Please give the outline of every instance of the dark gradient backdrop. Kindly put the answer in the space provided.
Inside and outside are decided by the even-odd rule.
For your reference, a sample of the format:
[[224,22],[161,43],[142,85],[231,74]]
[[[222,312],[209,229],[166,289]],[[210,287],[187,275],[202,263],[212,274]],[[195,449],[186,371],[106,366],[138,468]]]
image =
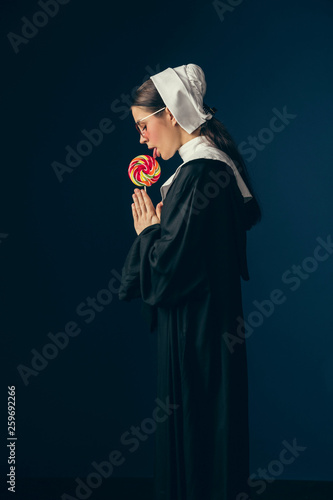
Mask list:
[[[263,222],[248,234],[250,282],[243,283],[249,365],[251,469],[254,474],[278,459],[287,442],[302,447],[292,464],[274,467],[278,479],[332,480],[333,441],[332,426],[333,367],[332,304],[333,254],[332,199],[332,41],[333,1],[245,1],[121,2],[64,0],[48,15],[36,1],[1,0],[1,204],[0,221],[2,390],[1,394],[2,474],[8,473],[5,447],[7,386],[16,385],[17,475],[29,477],[84,477],[92,471],[92,462],[105,461],[112,450],[121,450],[126,461],[114,469],[113,476],[152,476],[154,433],[147,434],[134,451],[119,441],[123,434],[153,415],[156,377],[155,340],[140,315],[140,302],[120,303],[115,291],[126,254],[135,237],[131,209],[133,188],[126,172],[132,157],[148,152],[140,143],[129,108],[128,95],[154,72],[194,62],[204,69],[208,86],[205,102],[218,108],[217,115],[239,144],[263,208]],[[155,205],[160,201],[159,188],[181,162],[178,152],[170,161],[161,161],[162,175],[159,183],[148,190]],[[66,330],[71,336],[58,335],[64,346],[55,348],[55,335]],[[88,305],[89,297],[97,299],[98,312]],[[80,142],[98,127],[103,131]],[[40,356],[44,349],[49,359],[43,362]]]

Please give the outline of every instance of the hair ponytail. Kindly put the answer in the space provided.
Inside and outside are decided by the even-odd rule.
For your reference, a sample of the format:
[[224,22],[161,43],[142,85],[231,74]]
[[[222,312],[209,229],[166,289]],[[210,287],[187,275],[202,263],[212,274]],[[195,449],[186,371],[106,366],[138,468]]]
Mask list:
[[[229,156],[235,164],[241,176],[253,197],[252,200],[244,204],[244,213],[246,221],[245,225],[248,229],[257,223],[261,220],[261,210],[255,195],[244,160],[234,140],[222,122],[221,122],[213,116],[211,119],[206,121],[201,127],[200,135],[204,136],[209,139],[210,142]],[[214,108],[210,109],[204,102],[204,107],[205,111],[218,111]]]

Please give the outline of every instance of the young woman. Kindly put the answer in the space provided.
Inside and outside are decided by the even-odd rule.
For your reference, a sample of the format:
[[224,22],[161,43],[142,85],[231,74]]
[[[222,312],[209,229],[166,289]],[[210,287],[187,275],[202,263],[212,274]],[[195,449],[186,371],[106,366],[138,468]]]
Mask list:
[[127,256],[123,269],[119,298],[128,301],[141,296],[146,311],[150,314],[151,330],[157,332],[158,360],[157,399],[163,403],[164,411],[156,412],[155,455],[155,500],[246,500],[248,492],[249,460],[247,364],[241,292],[241,278],[249,280],[246,257],[246,232],[260,220],[261,214],[250,183],[243,160],[226,128],[213,115],[216,111],[202,102],[206,89],[205,75],[199,65],[189,64],[163,71],[153,76],[137,89],[131,109],[140,137],[140,143],[154,149],[154,155],[168,160],[178,151],[183,162],[161,188],[162,201],[155,208],[145,190],[134,189],[132,208],[134,224],[137,236]]

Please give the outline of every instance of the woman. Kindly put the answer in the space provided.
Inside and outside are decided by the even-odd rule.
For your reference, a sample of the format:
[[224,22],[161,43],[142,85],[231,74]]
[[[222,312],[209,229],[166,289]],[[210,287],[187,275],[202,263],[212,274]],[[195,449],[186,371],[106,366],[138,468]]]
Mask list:
[[134,189],[132,209],[137,236],[127,256],[123,269],[119,298],[125,300],[141,297],[146,311],[150,312],[151,330],[157,332],[158,360],[157,398],[168,405],[167,418],[157,420],[154,470],[155,486],[155,500],[247,500],[249,460],[247,362],[242,319],[241,278],[249,280],[246,258],[246,231],[260,220],[260,209],[251,188],[244,163],[235,144],[223,125],[212,116],[216,112],[202,103],[206,90],[205,76],[200,66],[189,64],[163,71],[153,76],[137,90],[131,109],[140,135],[140,143],[154,149],[154,155],[167,160],[178,151],[183,162],[161,188],[162,200],[155,209],[145,190]]

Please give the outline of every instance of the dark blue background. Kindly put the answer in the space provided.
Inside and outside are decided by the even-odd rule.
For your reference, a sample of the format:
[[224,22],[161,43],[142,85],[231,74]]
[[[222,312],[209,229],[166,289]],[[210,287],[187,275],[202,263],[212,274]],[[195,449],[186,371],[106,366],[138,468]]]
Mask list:
[[[318,236],[326,240],[332,231],[332,27],[333,5],[331,1],[244,1],[220,18],[213,2],[124,2],[117,6],[102,0],[89,2],[71,0],[26,44],[20,44],[16,54],[6,35],[10,32],[21,34],[23,15],[31,20],[39,8],[37,1],[7,1],[1,3],[2,103],[2,141],[0,250],[2,301],[2,409],[5,416],[7,385],[17,385],[17,474],[34,477],[84,477],[92,471],[91,462],[105,460],[113,449],[123,450],[126,462],[114,471],[114,476],[151,476],[153,472],[153,433],[133,454],[120,443],[120,435],[153,414],[156,378],[155,340],[140,314],[140,301],[121,303],[116,296],[88,323],[75,312],[78,306],[107,286],[113,271],[120,273],[126,255],[135,237],[131,209],[133,187],[126,172],[132,157],[148,152],[140,143],[128,105],[120,100],[152,75],[167,68],[195,62],[204,69],[208,86],[205,101],[218,109],[217,116],[246,151],[252,136],[262,138],[252,153],[243,154],[263,209],[263,221],[248,234],[248,256],[251,281],[243,284],[245,317],[256,309],[253,301],[267,300],[274,289],[281,289],[286,299],[247,338],[250,402],[251,469],[254,473],[279,457],[283,440],[306,447],[293,464],[287,465],[278,479],[303,479],[332,480],[333,441],[332,426],[333,367],[332,310],[333,255],[323,262],[293,291],[281,276],[313,255]],[[61,332],[69,321],[76,321],[82,331],[25,386],[16,366],[21,364],[31,368],[32,348],[40,352],[49,341],[47,334]],[[60,183],[51,165],[56,161],[64,164],[67,144],[75,149],[84,136],[81,131],[95,129],[103,118],[111,119],[114,128]],[[178,152],[169,162],[161,160],[162,178],[148,191],[155,205],[160,201],[159,188],[181,162]],[[295,117],[281,131],[266,135],[275,109],[282,113],[284,107]],[[2,461],[2,471],[7,473],[7,461]],[[6,428],[6,419],[2,418],[2,433]]]

